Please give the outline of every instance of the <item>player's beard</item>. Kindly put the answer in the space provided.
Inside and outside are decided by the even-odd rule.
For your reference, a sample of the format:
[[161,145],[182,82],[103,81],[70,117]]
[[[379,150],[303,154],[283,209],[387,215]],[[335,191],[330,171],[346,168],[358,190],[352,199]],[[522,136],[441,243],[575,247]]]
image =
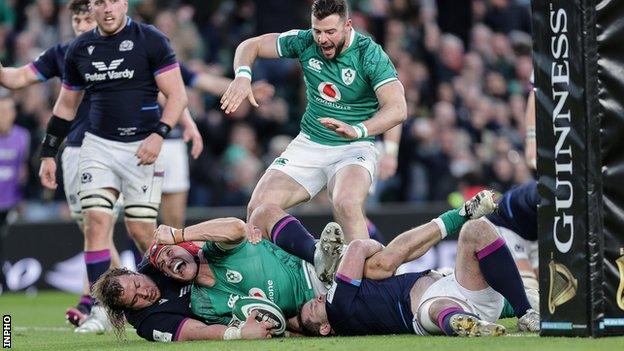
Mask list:
[[[334,55],[330,58],[324,57],[331,60],[332,60],[336,58],[341,52],[343,49],[346,42],[346,36],[344,36],[342,40],[337,44],[334,44]],[[322,47],[321,45],[318,46],[321,48],[321,52],[323,52]]]

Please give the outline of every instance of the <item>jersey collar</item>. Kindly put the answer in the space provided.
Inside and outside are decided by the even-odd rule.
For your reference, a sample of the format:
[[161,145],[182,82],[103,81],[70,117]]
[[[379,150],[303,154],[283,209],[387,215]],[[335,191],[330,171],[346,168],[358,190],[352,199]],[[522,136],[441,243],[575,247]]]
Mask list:
[[349,35],[350,37],[349,39],[349,43],[343,51],[338,55],[336,56],[340,56],[344,54],[349,51],[355,40],[356,35],[356,31],[352,28]]

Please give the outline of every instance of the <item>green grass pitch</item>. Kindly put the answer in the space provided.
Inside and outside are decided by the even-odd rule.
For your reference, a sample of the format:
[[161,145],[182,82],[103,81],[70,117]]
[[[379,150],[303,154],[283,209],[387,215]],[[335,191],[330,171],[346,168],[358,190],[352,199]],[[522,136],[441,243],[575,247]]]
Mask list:
[[559,350],[563,351],[580,350],[621,350],[624,346],[624,337],[616,337],[597,339],[565,338],[545,338],[517,332],[514,319],[503,320],[502,323],[507,327],[509,335],[497,338],[476,338],[472,339],[440,337],[395,336],[274,339],[254,341],[212,341],[165,344],[147,342],[137,337],[133,329],[128,327],[126,331],[127,341],[118,341],[113,334],[99,335],[77,335],[63,319],[65,308],[77,302],[77,296],[58,292],[42,292],[35,296],[27,296],[23,294],[8,294],[0,295],[0,313],[12,315],[12,349],[33,351],[46,350],[78,351],[95,350],[183,350],[238,351],[251,350],[255,351],[268,350],[275,351],[286,350],[335,351],[352,350],[356,351],[411,350],[444,351],[444,350],[463,351],[477,350],[482,351],[513,350],[532,351]]

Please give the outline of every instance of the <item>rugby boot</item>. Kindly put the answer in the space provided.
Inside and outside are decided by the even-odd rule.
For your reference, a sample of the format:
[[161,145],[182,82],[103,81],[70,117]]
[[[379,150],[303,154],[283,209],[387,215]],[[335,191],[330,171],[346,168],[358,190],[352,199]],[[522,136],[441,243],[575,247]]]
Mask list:
[[333,280],[340,261],[345,243],[344,235],[340,225],[334,222],[329,222],[321,233],[320,238],[316,245],[314,256],[314,266],[318,277],[323,283],[330,284]]
[[450,323],[451,327],[458,336],[469,337],[501,336],[505,334],[506,330],[504,326],[478,319],[477,317],[467,314],[459,313],[451,316]]
[[522,332],[540,332],[540,316],[537,311],[533,309],[529,309],[523,316],[518,319],[517,324],[518,330]]
[[489,214],[493,212],[497,209],[497,205],[494,199],[494,195],[492,191],[487,190],[483,190],[474,196],[465,203],[461,208],[459,212],[460,215],[468,219],[477,219],[481,217]]
[[75,333],[89,333],[102,334],[112,330],[112,326],[110,322],[107,314],[103,306],[96,305],[92,307],[90,314],[80,326],[75,329]]

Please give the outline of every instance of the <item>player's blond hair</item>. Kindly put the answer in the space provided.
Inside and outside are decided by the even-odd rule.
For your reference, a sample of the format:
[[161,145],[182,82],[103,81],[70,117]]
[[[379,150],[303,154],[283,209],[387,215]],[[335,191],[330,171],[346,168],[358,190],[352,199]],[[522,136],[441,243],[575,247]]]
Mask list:
[[115,333],[118,339],[123,339],[125,336],[125,330],[124,326],[125,322],[125,317],[124,313],[129,307],[122,305],[120,299],[123,292],[123,288],[119,281],[119,276],[132,275],[138,274],[125,268],[113,268],[104,273],[94,284],[91,289],[92,295],[106,310]]

